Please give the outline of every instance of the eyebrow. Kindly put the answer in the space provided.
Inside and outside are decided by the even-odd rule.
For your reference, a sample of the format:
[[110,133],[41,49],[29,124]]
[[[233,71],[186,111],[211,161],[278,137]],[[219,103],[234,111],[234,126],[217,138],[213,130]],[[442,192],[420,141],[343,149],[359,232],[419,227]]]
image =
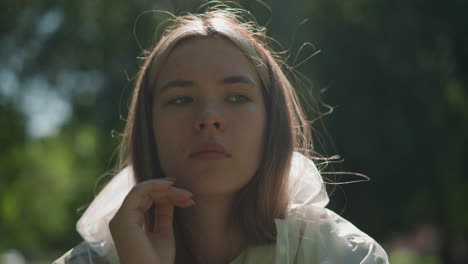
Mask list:
[[[226,77],[219,82],[221,84],[231,84],[242,83],[247,84],[253,87],[257,87],[257,86],[253,80],[252,80],[248,77],[244,75],[234,75]],[[195,84],[193,81],[180,79],[174,79],[176,80],[171,80],[167,82],[159,89],[159,93],[163,93],[171,88],[178,87],[184,87],[195,86]]]
[[174,79],[176,80],[171,80],[167,82],[159,89],[159,93],[162,93],[167,90],[174,87],[184,87],[193,86],[195,85],[194,82],[186,80],[178,79]]
[[254,83],[255,82],[248,77],[243,75],[232,75],[234,76],[230,76],[223,79],[220,83],[227,84],[231,84],[242,83],[247,84],[253,87],[254,87],[258,86]]

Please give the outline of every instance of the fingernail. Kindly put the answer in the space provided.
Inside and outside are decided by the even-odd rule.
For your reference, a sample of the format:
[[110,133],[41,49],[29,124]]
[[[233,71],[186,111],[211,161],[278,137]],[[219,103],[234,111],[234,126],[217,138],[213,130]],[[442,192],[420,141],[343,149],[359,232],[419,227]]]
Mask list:
[[183,205],[187,207],[189,207],[195,205],[195,204],[194,200],[190,199],[191,200],[187,200],[183,202]]

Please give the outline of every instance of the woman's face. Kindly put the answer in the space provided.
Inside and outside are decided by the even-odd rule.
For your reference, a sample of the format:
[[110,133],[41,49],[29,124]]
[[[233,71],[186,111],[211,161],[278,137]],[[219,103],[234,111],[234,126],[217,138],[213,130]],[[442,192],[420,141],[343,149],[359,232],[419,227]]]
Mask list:
[[184,41],[172,50],[157,77],[154,109],[153,109],[155,138],[161,166],[165,176],[175,178],[178,186],[184,187],[196,194],[233,194],[251,180],[259,166],[262,156],[266,123],[266,116],[261,84],[254,66],[241,50],[226,39],[212,39],[196,39]]

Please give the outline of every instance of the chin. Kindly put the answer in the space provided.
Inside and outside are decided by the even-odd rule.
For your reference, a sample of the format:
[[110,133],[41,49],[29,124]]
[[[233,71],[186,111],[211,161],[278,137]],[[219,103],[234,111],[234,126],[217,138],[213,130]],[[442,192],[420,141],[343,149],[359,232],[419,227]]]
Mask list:
[[180,183],[179,187],[188,189],[193,193],[195,197],[201,195],[206,196],[217,195],[215,196],[224,195],[231,195],[236,193],[251,180],[249,179],[242,179],[234,175],[220,174],[205,174],[197,176],[192,175],[193,179],[181,181],[177,181],[175,182]]

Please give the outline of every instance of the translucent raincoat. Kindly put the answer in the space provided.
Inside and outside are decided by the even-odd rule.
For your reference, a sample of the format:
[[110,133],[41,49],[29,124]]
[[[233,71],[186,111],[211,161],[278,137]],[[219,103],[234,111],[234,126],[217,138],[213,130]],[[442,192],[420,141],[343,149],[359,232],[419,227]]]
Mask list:
[[[276,244],[267,246],[249,247],[229,264],[255,264],[260,263],[297,264],[308,263],[321,264],[344,263],[360,263],[364,264],[379,263],[389,263],[386,253],[378,243],[346,220],[325,207],[329,201],[322,178],[313,162],[299,153],[294,153],[290,174],[290,186],[291,203],[288,208],[288,215],[283,219],[275,219],[277,234]],[[94,200],[77,223],[77,230],[85,241],[72,249],[56,260],[53,264],[81,264],[120,263],[109,231],[108,224],[135,183],[133,177],[131,168],[127,167],[112,179]]]

